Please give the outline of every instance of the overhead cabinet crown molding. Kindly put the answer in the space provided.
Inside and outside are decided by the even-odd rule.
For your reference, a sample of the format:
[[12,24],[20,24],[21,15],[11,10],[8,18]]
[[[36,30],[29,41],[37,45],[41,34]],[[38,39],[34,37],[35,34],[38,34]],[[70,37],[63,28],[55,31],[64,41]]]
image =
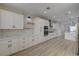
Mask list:
[[1,9],[0,10],[0,29],[23,29],[23,25],[24,27],[23,22],[24,15],[19,14],[9,11]]

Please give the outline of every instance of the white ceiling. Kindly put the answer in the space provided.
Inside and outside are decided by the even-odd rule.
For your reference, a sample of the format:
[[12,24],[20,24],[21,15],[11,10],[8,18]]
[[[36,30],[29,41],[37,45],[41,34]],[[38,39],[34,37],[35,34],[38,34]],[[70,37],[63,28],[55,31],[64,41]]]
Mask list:
[[[69,11],[71,11],[73,15],[77,13],[79,8],[79,6],[78,8],[79,4],[75,3],[77,4],[73,3],[69,3],[71,4],[65,3],[8,3],[4,4],[0,4],[3,6],[7,7],[7,9],[11,10],[22,13],[26,15],[30,15],[39,16],[49,19],[52,19],[54,15],[55,16],[59,18],[65,16],[65,14]],[[46,12],[48,13],[44,14],[44,10],[46,10],[46,7],[51,7],[51,9]]]

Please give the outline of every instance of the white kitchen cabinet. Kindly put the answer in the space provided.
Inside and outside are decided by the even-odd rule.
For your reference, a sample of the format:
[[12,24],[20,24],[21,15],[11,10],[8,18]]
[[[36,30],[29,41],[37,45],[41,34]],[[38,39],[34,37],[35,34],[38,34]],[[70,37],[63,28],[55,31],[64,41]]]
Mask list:
[[24,27],[23,22],[23,15],[18,14],[14,13],[13,14],[13,24],[14,28],[12,29],[23,29],[23,25]]
[[25,44],[24,46],[25,42],[25,41],[22,40],[24,39],[19,39],[19,51],[26,49],[25,48]]
[[12,45],[11,48],[11,54],[15,53],[21,50],[18,48],[20,47],[19,44],[19,39],[15,39],[15,37],[13,40],[10,41],[12,42],[8,42]]
[[34,39],[34,34],[33,36],[34,32],[33,34],[33,29],[27,29],[26,33],[27,33],[24,37],[24,38],[26,42],[26,46],[25,44],[26,48],[30,47],[34,45],[33,43]]
[[21,38],[23,39],[19,39],[19,44],[18,42],[19,46],[19,51],[23,50],[27,48],[28,48],[28,42],[27,38]]
[[19,44],[19,40],[17,39],[12,39],[14,40],[10,39],[5,40],[7,39],[0,41],[0,55],[10,55],[19,51],[20,51],[19,46],[20,48]]
[[[23,50],[29,47],[27,46],[27,40],[26,39],[21,39],[21,38],[20,39],[15,39],[15,38],[13,38],[11,39],[9,38],[9,39],[7,39],[7,40],[5,39],[5,40],[0,41],[0,57],[1,55],[4,56],[4,55],[10,55],[14,53],[19,52],[19,51]],[[14,39],[12,40],[12,39]]]
[[29,47],[29,45],[28,38],[24,38],[23,41],[24,43],[23,44],[25,49]]
[[5,10],[0,9],[0,29],[23,29],[23,15],[12,12]]
[[[48,37],[47,35],[46,37],[44,36],[44,26],[49,26],[49,23],[48,20],[42,19],[42,18],[39,18],[39,17],[35,18],[35,19],[33,19],[33,22],[34,22],[34,31],[33,32],[34,32],[34,38],[35,40],[34,40],[34,44],[37,44],[43,42],[47,40],[47,38],[46,37]],[[46,38],[46,39],[45,38]]]
[[28,40],[28,47],[32,47],[34,45],[33,41],[34,43],[34,39],[31,37],[29,37]]
[[[10,38],[6,40],[5,38],[5,41],[0,41],[0,55],[10,55],[17,52],[25,49],[33,46],[39,43],[46,41],[48,38],[45,38],[44,35],[44,26],[48,26],[48,24],[44,22],[47,21],[39,18],[37,18],[36,20],[35,18],[34,24],[35,22],[33,29],[27,29],[26,33],[28,34],[23,36],[24,37],[18,38]],[[47,35],[47,37],[48,37],[48,36]]]
[[10,49],[11,45],[7,42],[9,41],[4,40],[6,41],[2,40],[4,41],[0,41],[0,57],[1,55],[4,56],[12,54],[11,53],[11,47]]
[[[41,34],[40,31],[41,31],[40,27],[41,28],[40,24],[43,24],[39,22],[41,22],[40,18],[36,18],[35,20],[34,18],[34,25],[35,23],[34,28],[34,39],[35,39],[33,43],[33,44],[37,44],[41,41],[40,39],[41,35],[40,37]],[[42,26],[43,28],[43,25]]]

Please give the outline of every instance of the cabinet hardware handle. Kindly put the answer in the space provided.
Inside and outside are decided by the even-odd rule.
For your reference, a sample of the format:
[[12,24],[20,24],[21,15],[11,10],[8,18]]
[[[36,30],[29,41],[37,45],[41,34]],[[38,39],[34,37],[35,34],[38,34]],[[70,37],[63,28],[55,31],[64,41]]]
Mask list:
[[25,46],[22,47],[25,48]]
[[40,31],[41,31],[41,30],[40,29]]
[[9,44],[8,47],[12,47],[12,44]]
[[14,28],[15,28],[14,24],[13,27]]
[[25,38],[22,39],[25,40]]
[[11,40],[7,42],[13,42]]
[[22,42],[25,43],[25,41]]
[[34,41],[34,39],[31,40]]

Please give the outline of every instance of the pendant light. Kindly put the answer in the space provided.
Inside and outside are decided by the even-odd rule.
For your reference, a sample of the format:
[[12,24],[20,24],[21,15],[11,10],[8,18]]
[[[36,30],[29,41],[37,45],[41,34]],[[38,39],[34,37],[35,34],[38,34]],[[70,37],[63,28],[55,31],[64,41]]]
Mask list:
[[45,15],[51,8],[50,7],[46,7],[46,8],[43,12]]
[[27,22],[32,22],[32,20],[30,16],[27,17]]

